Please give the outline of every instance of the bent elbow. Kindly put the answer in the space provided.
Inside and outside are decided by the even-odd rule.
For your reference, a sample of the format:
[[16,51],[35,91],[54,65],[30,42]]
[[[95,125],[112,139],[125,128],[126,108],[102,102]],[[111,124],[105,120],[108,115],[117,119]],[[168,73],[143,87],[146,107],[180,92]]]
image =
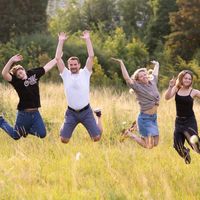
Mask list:
[[57,62],[61,61],[61,57],[57,56],[55,58],[56,62]]
[[4,77],[6,74],[4,68],[1,72],[2,76]]
[[2,73],[1,73],[4,80],[7,80],[7,72],[6,74],[3,70]]
[[163,97],[166,99],[164,100],[169,100],[171,98],[167,96]]

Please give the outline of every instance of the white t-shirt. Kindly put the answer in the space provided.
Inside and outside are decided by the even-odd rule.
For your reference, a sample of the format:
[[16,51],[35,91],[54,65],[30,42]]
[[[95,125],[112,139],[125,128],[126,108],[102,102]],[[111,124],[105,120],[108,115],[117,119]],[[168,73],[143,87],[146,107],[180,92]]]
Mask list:
[[89,104],[89,96],[90,80],[91,72],[86,68],[88,67],[84,67],[84,69],[80,69],[79,73],[75,74],[72,74],[71,71],[66,68],[64,68],[63,72],[59,75],[62,77],[64,85],[65,95],[69,106],[74,109],[77,110],[81,109],[87,105]]

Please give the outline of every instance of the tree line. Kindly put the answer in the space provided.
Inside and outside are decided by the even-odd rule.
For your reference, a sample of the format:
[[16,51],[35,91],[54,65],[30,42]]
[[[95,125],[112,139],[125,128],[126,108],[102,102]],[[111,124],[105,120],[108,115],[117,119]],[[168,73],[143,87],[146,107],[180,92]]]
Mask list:
[[[70,33],[70,37],[66,43],[64,49],[64,59],[71,55],[76,55],[80,57],[83,65],[86,58],[87,54],[84,44],[79,37],[81,31],[88,29],[91,31],[92,39],[96,55],[94,68],[93,81],[95,85],[123,85],[122,79],[119,67],[110,61],[110,57],[117,57],[123,59],[130,73],[131,73],[140,66],[151,68],[150,60],[155,59],[159,61],[161,65],[160,80],[160,88],[166,87],[170,78],[181,70],[186,68],[192,70],[196,76],[196,84],[200,84],[198,80],[200,57],[200,0],[194,0],[189,1],[185,0],[101,0],[69,0],[64,3],[62,7],[53,11],[51,9],[48,16],[46,11],[48,4],[55,2],[57,0],[37,0],[33,1],[29,0],[24,1],[20,0],[0,0],[0,7],[2,12],[0,12],[1,21],[0,28],[0,40],[1,44],[0,53],[0,63],[2,67],[8,58],[15,53],[19,52],[23,54],[25,58],[23,64],[29,67],[39,66],[54,56],[57,40],[57,33],[63,31]],[[49,76],[52,80],[57,80],[57,72],[55,69]]]

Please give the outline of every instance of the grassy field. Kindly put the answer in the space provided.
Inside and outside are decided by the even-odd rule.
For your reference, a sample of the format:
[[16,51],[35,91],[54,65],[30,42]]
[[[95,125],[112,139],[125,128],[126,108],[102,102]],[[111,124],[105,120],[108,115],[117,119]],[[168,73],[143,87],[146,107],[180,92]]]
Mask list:
[[[91,103],[92,107],[101,107],[103,111],[103,117],[102,115],[104,129],[102,140],[98,143],[93,143],[85,129],[80,124],[76,129],[69,144],[65,145],[60,142],[59,137],[59,130],[64,118],[64,114],[66,107],[66,102],[62,85],[41,84],[41,100],[42,106],[40,110],[45,122],[47,126],[48,133],[47,137],[43,140],[30,135],[17,141],[12,140],[7,134],[0,130],[0,200],[66,200],[70,199],[75,200],[105,199],[120,200],[140,200],[144,199],[153,200],[159,200],[163,199],[170,200],[176,199],[185,200],[192,199],[190,200],[200,199],[200,175],[199,170],[200,156],[191,150],[192,163],[187,166],[174,150],[172,146],[175,111],[174,100],[167,102],[162,97],[158,113],[158,118],[160,133],[160,142],[158,147],[151,150],[147,150],[140,147],[133,141],[128,139],[121,143],[119,141],[119,135],[120,131],[124,126],[128,126],[137,116],[139,110],[135,97],[128,92],[128,88],[122,92],[117,92],[111,89],[95,89],[91,88]],[[16,108],[18,101],[17,96],[13,89],[9,86],[0,85],[1,96],[0,105],[0,109],[6,112],[5,118],[14,124],[15,119]],[[195,104],[197,122],[200,118],[199,105]]]

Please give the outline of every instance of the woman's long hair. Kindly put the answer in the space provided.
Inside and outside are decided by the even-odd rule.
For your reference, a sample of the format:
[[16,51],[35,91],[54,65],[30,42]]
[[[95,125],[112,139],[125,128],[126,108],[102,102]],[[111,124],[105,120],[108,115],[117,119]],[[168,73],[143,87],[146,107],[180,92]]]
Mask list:
[[189,74],[190,75],[192,80],[190,86],[189,84],[188,88],[192,86],[193,80],[193,72],[189,70],[185,70],[181,71],[178,75],[178,77],[176,82],[176,86],[179,90],[183,85],[183,77],[187,74]]

